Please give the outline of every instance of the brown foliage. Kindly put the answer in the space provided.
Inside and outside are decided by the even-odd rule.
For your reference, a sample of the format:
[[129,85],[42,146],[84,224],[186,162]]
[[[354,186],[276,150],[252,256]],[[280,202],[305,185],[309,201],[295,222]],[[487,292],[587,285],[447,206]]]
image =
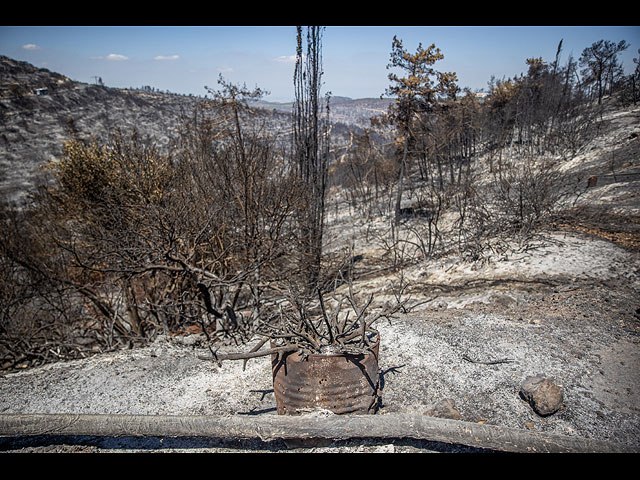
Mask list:
[[[2,220],[7,233],[2,240],[1,259],[4,265],[2,327],[4,368],[12,368],[24,361],[47,361],[51,358],[38,352],[58,349],[64,343],[70,356],[147,341],[160,333],[171,333],[189,325],[199,325],[211,340],[230,341],[233,336],[242,339],[251,333],[265,290],[282,278],[294,278],[296,231],[293,219],[300,196],[297,180],[289,172],[274,140],[258,127],[259,117],[246,115],[239,124],[245,106],[238,97],[230,99],[232,116],[218,104],[202,103],[184,121],[183,128],[169,155],[161,155],[134,133],[128,136],[116,130],[107,144],[73,138],[65,144],[65,156],[47,167],[55,182],[49,187],[41,189],[23,209],[4,209]],[[37,341],[31,332],[40,332]]]

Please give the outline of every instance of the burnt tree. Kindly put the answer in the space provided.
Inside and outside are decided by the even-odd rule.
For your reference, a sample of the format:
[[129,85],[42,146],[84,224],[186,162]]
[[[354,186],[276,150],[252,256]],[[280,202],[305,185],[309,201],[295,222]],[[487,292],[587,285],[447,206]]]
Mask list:
[[295,170],[305,193],[305,197],[299,212],[301,248],[303,261],[302,270],[307,277],[303,281],[312,289],[319,279],[322,251],[323,229],[325,206],[325,194],[327,179],[329,146],[328,123],[328,96],[325,103],[327,116],[322,114],[320,93],[322,82],[322,27],[312,26],[306,30],[306,54],[303,48],[303,34],[302,27],[297,27],[296,63],[294,76],[295,100],[293,111],[293,154]]

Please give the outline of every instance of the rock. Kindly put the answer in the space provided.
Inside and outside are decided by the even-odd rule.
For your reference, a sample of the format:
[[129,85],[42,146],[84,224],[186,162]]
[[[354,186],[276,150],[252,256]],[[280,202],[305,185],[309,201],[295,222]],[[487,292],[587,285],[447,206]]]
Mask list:
[[437,309],[441,309],[443,310],[448,308],[448,304],[447,302],[443,300],[440,300],[434,304],[434,307]]
[[539,375],[526,377],[520,388],[520,396],[527,401],[538,415],[543,416],[548,416],[558,411],[563,405],[563,395],[562,391],[552,379]]
[[517,303],[517,300],[513,297],[507,294],[493,294],[491,297],[491,301],[496,304],[506,307]]
[[457,420],[461,420],[462,416],[457,407],[454,401],[450,399],[441,400],[428,410],[425,413],[425,415],[442,418]]

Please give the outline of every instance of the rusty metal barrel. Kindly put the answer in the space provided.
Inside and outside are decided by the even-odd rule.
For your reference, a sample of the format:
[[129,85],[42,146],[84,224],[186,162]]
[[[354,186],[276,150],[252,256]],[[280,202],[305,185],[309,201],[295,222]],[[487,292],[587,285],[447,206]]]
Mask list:
[[304,357],[298,352],[289,353],[282,356],[280,360],[274,355],[272,359],[273,382],[278,415],[294,415],[320,409],[329,410],[336,414],[375,414],[380,402],[378,358],[379,350],[379,334],[370,352],[359,354],[340,353],[336,354],[310,354]]

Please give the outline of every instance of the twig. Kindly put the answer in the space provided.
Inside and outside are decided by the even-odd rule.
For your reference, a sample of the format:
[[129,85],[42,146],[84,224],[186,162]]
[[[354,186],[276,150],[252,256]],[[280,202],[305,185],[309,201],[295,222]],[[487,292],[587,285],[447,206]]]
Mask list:
[[479,361],[471,359],[468,355],[465,354],[461,357],[465,360],[471,363],[477,364],[490,365],[506,363],[510,363],[514,361],[510,359],[503,359],[491,361]]
[[[266,337],[265,337],[254,347],[250,350],[250,353],[256,352],[270,339]],[[245,371],[248,358],[245,358],[243,364],[243,371]]]
[[330,345],[334,343],[334,338],[333,329],[328,317],[324,304],[320,288],[317,289],[318,296],[323,318],[325,322],[328,332]]
[[275,353],[279,354],[296,351],[300,347],[294,344],[286,345],[285,346],[275,347],[266,350],[258,351],[243,352],[224,354],[216,354],[212,357],[198,356],[199,359],[204,360],[212,360],[216,361],[223,360],[240,360],[253,358],[270,355]]

